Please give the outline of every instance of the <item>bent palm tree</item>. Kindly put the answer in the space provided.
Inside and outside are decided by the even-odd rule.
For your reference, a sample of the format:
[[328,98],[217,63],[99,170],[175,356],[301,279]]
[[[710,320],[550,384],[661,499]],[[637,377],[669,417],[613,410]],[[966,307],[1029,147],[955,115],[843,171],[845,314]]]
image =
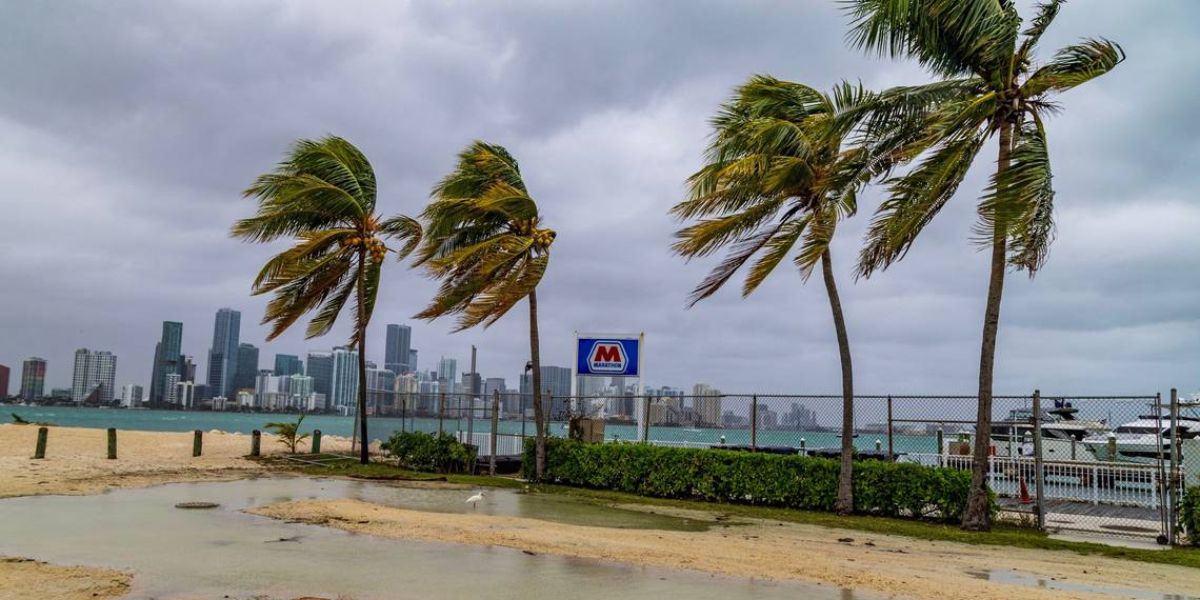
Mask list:
[[[298,140],[273,172],[259,176],[243,195],[259,199],[257,215],[236,222],[230,235],[250,242],[269,242],[282,238],[295,238],[295,244],[267,261],[253,283],[253,294],[274,293],[261,323],[272,325],[267,341],[275,339],[307,312],[317,311],[306,329],[307,339],[327,334],[347,302],[354,297],[354,321],[351,345],[357,345],[359,378],[357,408],[359,418],[360,462],[368,462],[366,386],[366,333],[376,300],[382,267],[388,252],[395,252],[400,260],[408,256],[421,240],[420,224],[412,218],[399,216],[384,220],[375,214],[376,196],[375,174],[368,160],[357,148],[342,138],[330,136],[319,140]],[[391,238],[403,243],[399,248],[390,248],[387,243]]]
[[426,234],[415,263],[425,266],[430,276],[442,282],[432,303],[415,317],[430,320],[452,314],[458,315],[457,332],[482,324],[486,328],[497,321],[522,299],[528,297],[534,416],[536,423],[536,474],[539,479],[544,475],[546,426],[541,395],[540,346],[538,329],[536,289],[547,269],[550,247],[556,236],[555,231],[540,228],[541,220],[537,205],[526,189],[516,160],[502,146],[476,141],[460,153],[455,169],[433,188],[432,201],[423,212]]
[[1050,97],[1105,74],[1125,58],[1120,46],[1105,39],[1088,39],[1058,51],[1047,64],[1035,66],[1032,53],[1064,1],[1052,0],[1038,5],[1030,26],[1021,32],[1021,20],[1010,0],[850,0],[851,43],[879,54],[914,57],[942,81],[884,91],[867,123],[868,135],[875,149],[908,157],[925,156],[908,174],[888,180],[890,196],[881,206],[871,226],[859,263],[859,275],[868,276],[902,259],[924,227],[952,197],[987,139],[997,135],[999,142],[996,170],[978,206],[979,221],[975,229],[980,243],[991,246],[991,263],[982,334],[973,476],[963,528],[978,530],[990,529],[990,504],[986,476],[992,406],[995,347],[1006,267],[1010,265],[1032,276],[1043,266],[1054,231],[1052,212],[1054,196],[1043,118],[1059,109]]
[[715,293],[757,254],[742,287],[742,296],[749,296],[799,244],[793,262],[806,281],[819,261],[833,318],[841,363],[843,404],[841,470],[836,511],[845,514],[853,510],[852,480],[853,438],[853,379],[851,355],[842,307],[832,269],[830,245],[838,221],[855,213],[857,191],[885,166],[884,161],[871,162],[863,148],[842,148],[857,121],[853,116],[870,96],[858,87],[842,84],[829,96],[806,86],[758,75],[739,88],[712,122],[716,133],[707,153],[707,163],[689,179],[691,197],[671,209],[678,218],[699,220],[677,232],[673,250],[686,257],[706,256],[729,246],[729,254],[691,294],[690,306]]

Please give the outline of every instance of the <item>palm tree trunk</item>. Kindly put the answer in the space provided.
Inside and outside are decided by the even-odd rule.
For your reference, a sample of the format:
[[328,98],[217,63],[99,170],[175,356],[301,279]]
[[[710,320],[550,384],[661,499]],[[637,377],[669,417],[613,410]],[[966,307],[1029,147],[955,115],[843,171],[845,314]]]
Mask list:
[[546,459],[546,424],[543,416],[544,410],[542,403],[540,363],[540,344],[537,317],[537,307],[536,290],[530,292],[528,299],[530,312],[530,341],[531,351],[533,404],[536,434],[535,465],[536,479],[541,480],[544,475]]
[[832,268],[830,251],[826,249],[821,256],[822,272],[833,317],[839,350],[842,378],[842,393],[843,397],[841,455],[838,494],[835,506],[836,513],[844,515],[853,513],[853,459],[855,452],[853,440],[854,425],[854,402],[852,361],[843,311]]
[[[991,526],[990,494],[987,485],[987,475],[989,467],[990,433],[993,399],[994,364],[999,318],[1007,260],[1007,233],[1005,224],[995,219],[988,292],[985,310],[981,348],[978,395],[978,403],[973,454],[972,477],[967,505],[962,524],[963,529],[975,531],[988,531]],[[1000,129],[997,173],[1002,174],[1009,168],[1011,151],[1013,143],[1013,125],[1007,119]]]
[[359,250],[360,265],[359,280],[357,285],[358,307],[358,317],[356,321],[358,345],[358,394],[357,404],[359,435],[360,464],[366,465],[369,461],[368,452],[369,448],[367,418],[367,412],[366,343],[365,339],[367,326],[365,300],[366,256],[364,249]]

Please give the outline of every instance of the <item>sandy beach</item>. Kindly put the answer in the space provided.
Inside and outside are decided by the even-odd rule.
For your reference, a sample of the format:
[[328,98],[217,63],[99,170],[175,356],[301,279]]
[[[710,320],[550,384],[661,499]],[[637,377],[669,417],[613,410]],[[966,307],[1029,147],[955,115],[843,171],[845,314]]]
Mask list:
[[[1115,595],[1022,587],[985,580],[983,572],[1015,571],[1066,584],[1137,588],[1153,582],[1154,588],[1184,592],[1196,590],[1197,573],[1191,569],[1056,552],[918,540],[813,526],[755,520],[729,527],[715,527],[704,533],[588,527],[515,517],[430,513],[386,507],[353,500],[286,502],[256,509],[253,513],[290,521],[329,526],[353,532],[394,538],[508,547],[526,551],[651,566],[693,570],[730,576],[815,582],[907,598],[942,600],[969,598],[977,600],[1046,599],[1113,599]],[[711,513],[686,511],[690,517],[714,517]]]
[[0,557],[0,598],[7,600],[93,600],[97,598],[115,598],[125,593],[129,588],[131,578],[129,574],[114,570],[73,566],[57,566],[27,559]]
[[[50,427],[45,459],[33,460],[38,427],[30,425],[0,424],[0,497],[51,494],[81,494],[98,493],[110,488],[147,486],[161,483],[234,478],[267,471],[260,463],[243,458],[250,452],[251,435],[210,432],[204,433],[202,457],[192,457],[193,433],[187,432],[118,431],[118,459],[106,459],[106,431],[101,429]],[[322,451],[346,451],[351,446],[348,439],[326,435],[322,440]],[[263,434],[261,444],[262,454],[282,453],[286,450],[272,435]]]

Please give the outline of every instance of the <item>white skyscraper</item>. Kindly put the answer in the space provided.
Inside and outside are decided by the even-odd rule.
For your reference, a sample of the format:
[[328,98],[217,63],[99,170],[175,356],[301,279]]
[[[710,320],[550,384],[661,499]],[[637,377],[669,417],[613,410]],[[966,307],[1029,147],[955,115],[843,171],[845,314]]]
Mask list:
[[331,378],[329,405],[334,409],[346,414],[352,414],[356,408],[358,388],[358,352],[345,347],[336,347],[333,352],[333,366]]
[[115,396],[115,379],[116,357],[109,351],[91,351],[85,348],[81,348],[76,351],[72,381],[72,400],[78,403],[86,400],[96,391],[95,399],[101,404],[111,404]]
[[442,390],[447,393],[454,393],[458,376],[457,369],[457,363],[456,359],[442,357],[439,363],[437,374],[439,381],[445,380],[446,389]]

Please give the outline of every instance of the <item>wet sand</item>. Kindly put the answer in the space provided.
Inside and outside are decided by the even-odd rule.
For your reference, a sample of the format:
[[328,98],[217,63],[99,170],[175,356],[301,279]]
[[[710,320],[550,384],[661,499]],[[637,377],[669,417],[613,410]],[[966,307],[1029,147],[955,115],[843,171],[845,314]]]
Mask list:
[[0,557],[0,598],[7,600],[45,600],[51,598],[61,600],[92,600],[118,597],[128,591],[131,577],[123,572],[106,569],[72,566],[58,566],[25,559]]
[[[0,424],[0,498],[26,495],[99,493],[111,488],[139,487],[161,483],[227,479],[268,472],[267,467],[243,457],[250,453],[251,435],[210,432],[204,433],[202,457],[192,457],[193,434],[189,432],[118,431],[118,459],[108,461],[106,431],[101,429],[50,427],[45,459],[33,460],[38,426],[7,424]],[[324,435],[321,450],[344,451],[350,448],[349,439]],[[286,451],[275,436],[263,433],[261,444],[262,454],[274,454]]]
[[[421,512],[381,506],[354,500],[314,500],[287,502],[256,509],[250,512],[283,520],[336,527],[347,531],[394,538],[508,547],[526,551],[746,577],[813,582],[922,600],[1010,600],[1015,597],[1046,600],[1115,598],[1119,595],[1040,589],[984,580],[977,575],[983,570],[1023,572],[1080,585],[1152,588],[1178,593],[1195,591],[1196,570],[1060,552],[928,541],[795,524],[755,520],[729,527],[717,526],[705,532],[617,529],[562,524],[527,518]],[[688,510],[689,518],[704,514]]]

